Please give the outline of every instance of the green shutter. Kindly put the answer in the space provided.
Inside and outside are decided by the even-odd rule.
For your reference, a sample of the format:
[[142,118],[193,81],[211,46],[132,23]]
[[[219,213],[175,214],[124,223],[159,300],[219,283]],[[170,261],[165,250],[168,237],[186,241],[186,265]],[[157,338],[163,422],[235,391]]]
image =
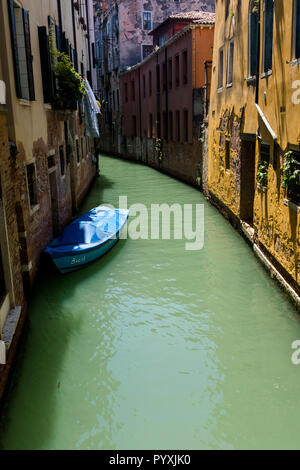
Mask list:
[[12,50],[14,68],[15,82],[16,90],[16,94],[18,98],[22,98],[22,94],[20,76],[20,74],[18,52],[16,33],[16,29],[15,20],[13,0],[8,0],[8,9],[10,25],[11,36]]
[[52,75],[50,56],[49,47],[49,39],[47,34],[47,30],[45,26],[38,27],[39,42],[40,50],[41,71],[42,75],[43,88],[44,102],[47,103],[51,103],[53,98]]
[[29,100],[34,102],[35,98],[34,82],[33,69],[33,65],[32,63],[33,59],[31,47],[30,30],[29,16],[29,12],[23,9],[24,36],[27,66],[28,81],[29,93]]

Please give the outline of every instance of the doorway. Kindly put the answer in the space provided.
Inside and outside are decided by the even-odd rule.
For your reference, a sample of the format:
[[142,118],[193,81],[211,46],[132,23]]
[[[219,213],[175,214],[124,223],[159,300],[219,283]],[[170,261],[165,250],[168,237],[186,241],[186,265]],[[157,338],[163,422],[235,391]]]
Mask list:
[[249,136],[249,140],[242,139],[241,146],[241,177],[240,200],[240,218],[247,223],[252,226],[253,224],[253,214],[254,208],[255,188],[256,183],[255,172],[255,160],[256,136]]

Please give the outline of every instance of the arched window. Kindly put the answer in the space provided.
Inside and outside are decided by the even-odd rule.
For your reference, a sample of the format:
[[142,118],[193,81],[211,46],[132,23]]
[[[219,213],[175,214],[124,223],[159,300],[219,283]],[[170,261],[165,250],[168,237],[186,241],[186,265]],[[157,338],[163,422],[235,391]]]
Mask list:
[[264,24],[263,33],[263,71],[266,73],[272,70],[273,43],[273,28],[274,4],[274,0],[264,0],[264,19],[263,26]]
[[259,17],[259,13],[257,3],[255,0],[251,0],[249,7],[249,72],[249,76],[251,77],[255,76],[258,72],[258,55],[259,39],[258,35]]

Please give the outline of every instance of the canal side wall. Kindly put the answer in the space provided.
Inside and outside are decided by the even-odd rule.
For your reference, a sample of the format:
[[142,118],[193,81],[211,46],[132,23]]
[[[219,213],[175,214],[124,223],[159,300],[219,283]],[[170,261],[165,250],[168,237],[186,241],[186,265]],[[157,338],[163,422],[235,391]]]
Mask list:
[[[82,60],[80,72],[89,71],[91,64],[89,57],[89,44],[82,24],[72,2],[62,2],[62,12],[58,9],[59,2],[24,0],[21,6],[11,1],[0,2],[0,231],[0,340],[6,344],[6,365],[0,365],[0,400],[7,380],[27,312],[27,304],[41,265],[42,254],[46,246],[75,216],[96,175],[97,165],[93,138],[86,137],[83,110],[79,105],[77,111],[56,111],[52,105],[54,90],[52,86],[50,67],[47,76],[43,73],[46,66],[50,64],[49,48],[45,47],[49,41],[50,29],[63,32],[64,44],[59,44],[75,63],[76,56]],[[16,41],[14,23],[18,23],[18,33],[23,37],[21,42]],[[85,7],[81,14],[86,17]],[[23,57],[26,51],[27,60]]]

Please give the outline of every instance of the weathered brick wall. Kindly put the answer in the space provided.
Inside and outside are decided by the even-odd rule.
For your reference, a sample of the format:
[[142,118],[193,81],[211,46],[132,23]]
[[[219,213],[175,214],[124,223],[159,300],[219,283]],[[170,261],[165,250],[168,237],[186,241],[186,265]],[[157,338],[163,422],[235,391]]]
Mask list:
[[7,124],[6,113],[0,109],[0,171],[2,194],[3,205],[7,227],[10,259],[12,272],[16,305],[24,305],[24,298],[22,276],[20,258],[20,252],[18,234],[18,229],[15,208],[15,188],[14,169],[15,163],[10,154],[8,141]]

